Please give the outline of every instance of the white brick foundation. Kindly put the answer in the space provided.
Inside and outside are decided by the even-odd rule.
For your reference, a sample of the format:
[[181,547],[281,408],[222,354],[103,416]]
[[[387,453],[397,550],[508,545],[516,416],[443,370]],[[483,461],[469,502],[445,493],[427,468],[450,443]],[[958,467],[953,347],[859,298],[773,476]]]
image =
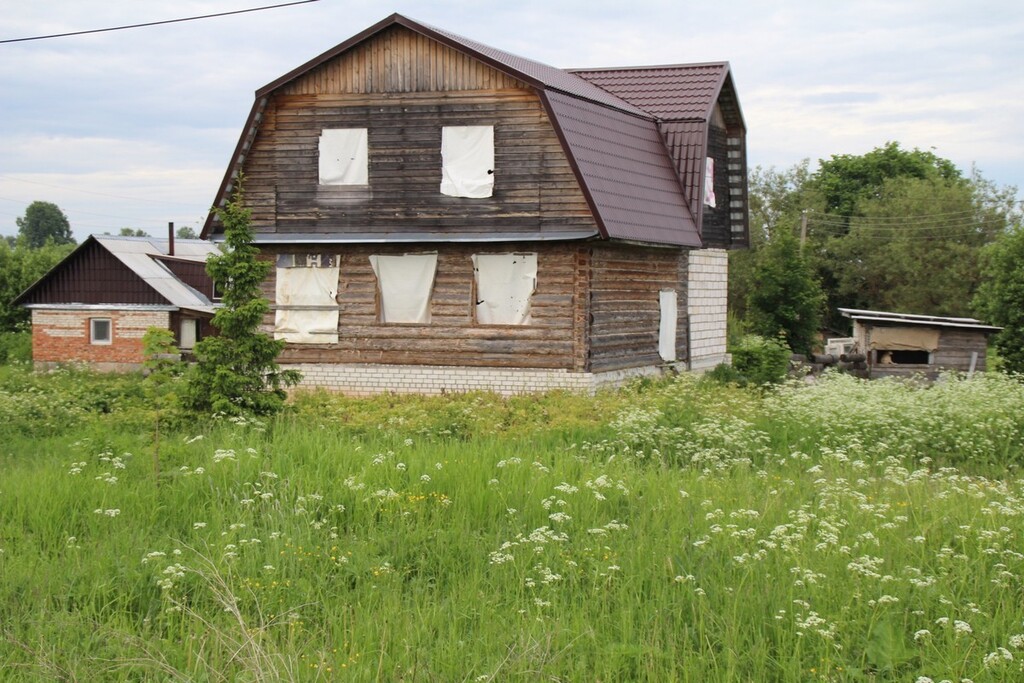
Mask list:
[[690,323],[690,369],[698,371],[709,369],[723,362],[729,362],[726,346],[726,337],[728,290],[728,255],[725,249],[704,249],[690,251],[688,267],[688,312]]
[[634,368],[597,374],[555,370],[520,368],[486,368],[451,366],[417,366],[358,364],[282,364],[282,368],[298,370],[304,374],[300,387],[321,387],[355,396],[385,393],[407,393],[434,394],[479,391],[491,391],[504,395],[511,395],[560,390],[591,394],[600,388],[618,386],[635,377],[661,375],[662,369],[658,367]]

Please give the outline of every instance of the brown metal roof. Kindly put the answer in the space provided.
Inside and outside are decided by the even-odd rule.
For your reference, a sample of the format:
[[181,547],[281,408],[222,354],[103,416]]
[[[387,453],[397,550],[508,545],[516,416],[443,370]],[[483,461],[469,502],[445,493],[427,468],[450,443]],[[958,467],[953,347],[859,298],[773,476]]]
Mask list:
[[707,152],[707,124],[702,121],[672,121],[668,122],[659,122],[658,126],[672,159],[676,165],[676,171],[682,183],[685,198],[694,216],[698,216],[702,208],[703,198],[702,190],[704,177],[703,170]]
[[635,117],[557,92],[547,92],[546,99],[584,190],[592,204],[604,237],[671,245],[699,247],[701,243],[694,219],[681,191],[680,181],[655,122]]
[[577,75],[640,108],[650,115],[662,120],[675,120],[686,119],[708,121],[729,71],[729,65],[725,61],[715,63],[659,66],[592,69],[574,69],[569,72]]
[[[726,63],[566,71],[509,53],[399,15],[394,14],[259,89],[253,107],[214,204],[223,207],[257,130],[269,95],[281,87],[393,25],[399,25],[463,52],[538,89],[604,237],[668,245],[701,246],[699,227],[707,128],[718,97],[726,87],[733,103],[726,115],[742,121]],[[210,214],[202,232],[205,239],[212,232],[214,212]],[[667,126],[665,121],[694,121],[694,126]]]

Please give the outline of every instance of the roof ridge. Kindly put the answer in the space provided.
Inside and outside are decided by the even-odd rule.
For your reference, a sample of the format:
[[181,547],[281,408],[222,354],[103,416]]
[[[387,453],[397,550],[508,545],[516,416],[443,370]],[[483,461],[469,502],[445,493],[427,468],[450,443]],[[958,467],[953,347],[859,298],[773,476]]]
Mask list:
[[643,70],[696,68],[704,67],[717,66],[731,67],[731,66],[728,60],[690,63],[663,64],[649,65],[623,66],[597,67],[579,67],[564,69],[570,73],[591,72],[605,72],[620,71]]

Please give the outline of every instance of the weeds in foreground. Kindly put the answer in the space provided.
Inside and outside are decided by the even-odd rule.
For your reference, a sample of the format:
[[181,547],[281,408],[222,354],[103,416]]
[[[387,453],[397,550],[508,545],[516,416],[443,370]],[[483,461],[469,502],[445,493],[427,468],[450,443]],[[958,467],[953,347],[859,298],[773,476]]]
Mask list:
[[8,439],[0,451],[7,474],[0,485],[0,616],[4,620],[0,667],[11,680],[516,680],[567,680],[1008,681],[1022,676],[1024,580],[1024,481],[1015,474],[1024,449],[1019,421],[1024,389],[1014,381],[994,376],[930,387],[829,378],[814,386],[786,386],[767,396],[685,378],[638,385],[595,401],[564,395],[511,401],[481,395],[432,400],[388,397],[362,403],[324,395],[302,396],[289,414],[270,422],[225,419],[164,435],[159,476],[149,466],[147,433],[118,429],[118,412],[88,418],[44,439]]

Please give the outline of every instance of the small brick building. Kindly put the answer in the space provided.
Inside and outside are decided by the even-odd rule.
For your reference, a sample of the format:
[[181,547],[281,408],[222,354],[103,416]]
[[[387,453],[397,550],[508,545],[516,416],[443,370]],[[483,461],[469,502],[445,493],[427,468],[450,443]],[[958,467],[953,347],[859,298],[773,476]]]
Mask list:
[[38,369],[62,363],[83,363],[99,370],[130,370],[139,368],[143,358],[142,337],[150,327],[169,328],[182,352],[187,354],[198,339],[211,333],[210,322],[214,311],[213,284],[205,270],[205,259],[217,249],[212,244],[198,240],[162,240],[145,237],[90,236],[73,252],[13,302],[32,310],[33,361]]

